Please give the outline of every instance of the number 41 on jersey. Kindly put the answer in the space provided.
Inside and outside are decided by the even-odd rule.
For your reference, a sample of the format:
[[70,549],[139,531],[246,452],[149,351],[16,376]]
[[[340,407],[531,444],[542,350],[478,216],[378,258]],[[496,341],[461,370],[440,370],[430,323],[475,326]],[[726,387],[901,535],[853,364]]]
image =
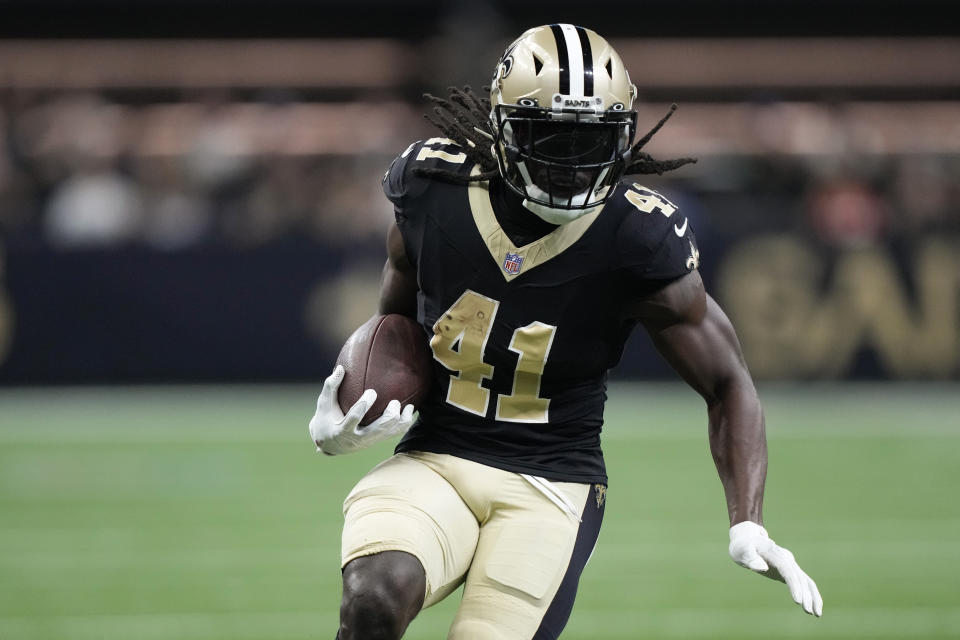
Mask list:
[[[435,359],[452,372],[445,401],[463,410],[484,417],[491,401],[491,391],[481,385],[483,380],[493,378],[494,367],[484,361],[483,357],[500,302],[467,289],[433,326],[434,336],[429,343]],[[514,331],[508,348],[518,354],[518,362],[514,373],[512,391],[509,395],[499,395],[496,405],[495,418],[502,421],[534,423],[548,422],[549,400],[539,396],[541,380],[556,330],[555,326],[536,321]]]

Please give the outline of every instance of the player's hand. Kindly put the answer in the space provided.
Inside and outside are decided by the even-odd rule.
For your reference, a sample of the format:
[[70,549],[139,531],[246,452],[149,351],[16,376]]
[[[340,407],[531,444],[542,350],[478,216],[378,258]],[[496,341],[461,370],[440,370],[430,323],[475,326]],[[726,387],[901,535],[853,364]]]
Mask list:
[[738,564],[772,579],[785,582],[789,589],[793,600],[807,612],[818,617],[822,615],[823,601],[815,583],[798,565],[792,553],[788,550],[775,544],[763,527],[753,522],[743,521],[731,527],[729,533],[730,540],[729,551],[731,558]]
[[358,425],[377,398],[377,392],[372,389],[367,389],[353,406],[344,415],[338,403],[338,390],[344,376],[344,368],[338,364],[332,373],[325,381],[321,392],[318,398],[316,411],[309,424],[309,432],[319,451],[329,455],[344,454],[368,447],[383,440],[405,432],[413,423],[414,406],[409,404],[401,410],[400,401],[391,400],[380,417],[365,427]]

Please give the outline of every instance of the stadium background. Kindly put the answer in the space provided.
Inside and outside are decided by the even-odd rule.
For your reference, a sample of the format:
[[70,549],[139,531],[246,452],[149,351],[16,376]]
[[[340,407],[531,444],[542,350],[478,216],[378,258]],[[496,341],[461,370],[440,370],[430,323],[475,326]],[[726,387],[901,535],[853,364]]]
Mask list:
[[[560,20],[589,25],[615,42],[640,89],[640,128],[653,124],[675,100],[681,109],[648,147],[655,156],[695,155],[699,164],[647,182],[683,208],[700,240],[702,270],[711,290],[734,319],[766,406],[771,453],[767,524],[822,587],[826,617],[816,622],[793,609],[783,588],[736,569],[726,557],[723,500],[706,448],[704,408],[637,334],[613,377],[604,441],[611,473],[610,511],[565,638],[950,638],[960,636],[960,506],[960,295],[960,38],[945,1],[629,2],[386,2],[144,2],[4,0],[0,13],[0,638],[300,638],[333,636],[338,592],[339,502],[356,478],[389,451],[386,447],[336,460],[318,460],[304,434],[315,394],[345,336],[372,312],[390,210],[378,182],[389,161],[413,139],[431,136],[421,94],[455,84],[484,85],[502,48],[527,26]],[[418,618],[407,637],[442,638],[457,596]]]

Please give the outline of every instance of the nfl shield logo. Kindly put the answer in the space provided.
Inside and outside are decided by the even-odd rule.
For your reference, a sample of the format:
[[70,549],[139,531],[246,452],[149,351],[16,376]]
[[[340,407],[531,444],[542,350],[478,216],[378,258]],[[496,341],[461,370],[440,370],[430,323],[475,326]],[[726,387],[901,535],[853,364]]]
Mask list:
[[519,273],[524,258],[518,254],[512,253],[507,253],[503,264],[503,268],[507,273],[515,275]]

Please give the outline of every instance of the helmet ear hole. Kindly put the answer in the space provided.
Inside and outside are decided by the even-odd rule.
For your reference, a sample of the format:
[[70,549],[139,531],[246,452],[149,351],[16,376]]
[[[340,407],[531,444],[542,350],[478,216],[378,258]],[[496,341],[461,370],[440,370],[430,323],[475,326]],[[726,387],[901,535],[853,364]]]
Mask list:
[[533,55],[535,74],[539,76],[543,68],[543,61],[539,59],[536,55]]
[[605,65],[604,64],[606,71],[607,69],[608,74],[611,79],[613,78],[612,63],[612,58],[608,58],[608,59]]

